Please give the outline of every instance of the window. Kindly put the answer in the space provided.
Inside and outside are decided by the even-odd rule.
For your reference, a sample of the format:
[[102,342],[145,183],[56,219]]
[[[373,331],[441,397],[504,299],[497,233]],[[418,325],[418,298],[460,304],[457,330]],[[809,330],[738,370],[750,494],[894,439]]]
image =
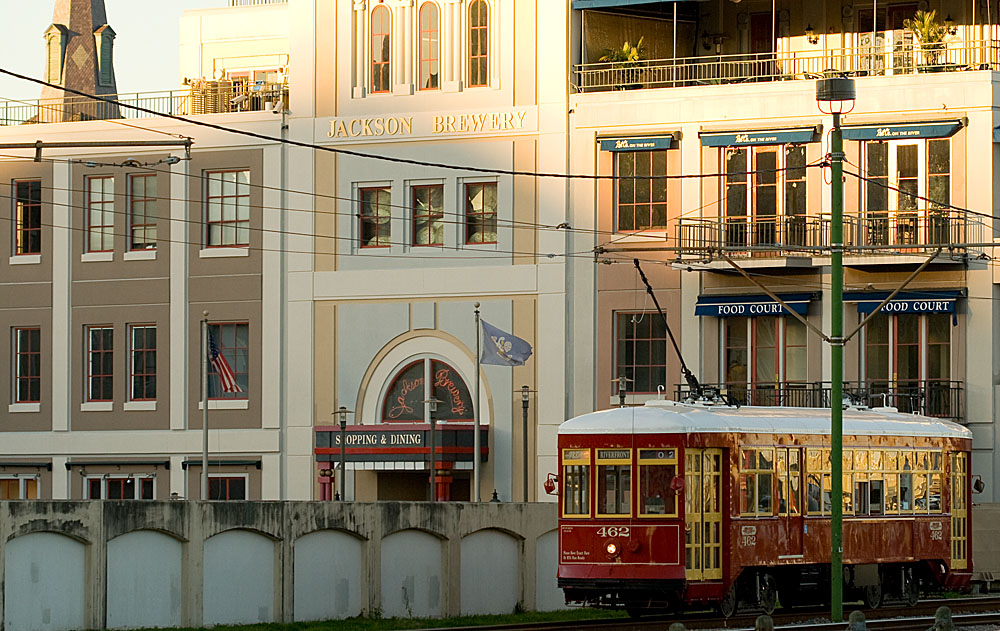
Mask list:
[[392,32],[391,27],[391,11],[384,5],[380,4],[373,9],[371,16],[371,57],[372,93],[385,93],[390,91],[391,67],[390,61],[391,39]]
[[132,325],[130,329],[130,400],[137,401],[157,400],[156,382],[156,351],[157,347],[156,334],[156,327],[152,325]]
[[666,368],[667,336],[663,320],[657,314],[647,313],[615,313],[616,323],[616,371],[614,379],[623,374],[631,381],[630,391],[637,393],[655,393],[661,384],[666,388]]
[[598,516],[631,515],[632,480],[631,451],[627,449],[597,449],[597,498],[596,507]]
[[14,255],[21,255],[40,254],[42,250],[41,241],[41,180],[19,181],[14,182],[15,194],[15,210]]
[[480,184],[467,184],[465,188],[466,228],[466,244],[497,243],[497,183],[482,183]]
[[46,34],[46,82],[57,84],[62,84],[62,71],[66,37],[58,27],[54,26]]
[[434,2],[425,2],[420,6],[419,19],[419,90],[426,90],[438,89],[439,85],[440,51],[439,34],[439,8]]
[[673,448],[639,449],[639,506],[641,515],[652,516],[676,516],[678,511],[677,484],[683,482],[682,478],[677,478],[677,451]]
[[246,170],[207,172],[207,226],[206,243],[208,247],[244,247],[249,245],[250,209],[250,172]]
[[220,379],[213,365],[209,363],[209,399],[247,399],[249,390],[249,325],[245,323],[216,323],[209,325],[221,353],[229,364],[235,377],[236,382],[243,391],[228,393],[223,391]]
[[647,229],[667,229],[667,181],[665,177],[667,170],[667,150],[662,150],[651,151],[615,152],[616,172],[616,210],[617,230],[621,232],[639,231]]
[[590,516],[590,451],[586,449],[564,449],[563,456],[562,492],[563,504],[563,516]]
[[0,500],[13,500],[38,499],[38,476],[23,476],[15,475],[13,476],[0,476]]
[[831,453],[829,449],[807,449],[807,506],[809,514],[818,515],[829,515],[832,511],[832,503],[831,499],[832,487],[831,470],[832,472]]
[[801,514],[801,477],[802,473],[801,462],[801,453],[800,449],[777,448],[776,453],[776,465],[778,477],[777,483],[778,499],[778,515],[789,515],[796,516]]
[[728,246],[749,246],[782,244],[805,245],[806,185],[806,150],[804,145],[773,145],[759,147],[725,148],[725,183],[726,241]]
[[87,338],[87,402],[113,401],[113,327],[92,326],[86,328]]
[[473,87],[478,86],[485,86],[489,84],[489,6],[485,0],[475,0],[470,4],[469,13],[469,85]]
[[417,186],[412,188],[413,240],[413,245],[444,245],[444,227],[443,185],[434,185],[432,186]]
[[109,87],[114,85],[113,54],[113,48],[115,33],[109,26],[105,25],[94,35],[97,41],[98,55],[98,79],[101,86]]
[[360,189],[360,217],[361,247],[389,247],[391,236],[391,193],[389,187],[380,187],[378,188],[366,188]]
[[863,190],[865,215],[862,221],[862,237],[864,245],[879,246],[896,246],[920,244],[939,244],[962,241],[961,234],[954,234],[961,226],[950,224],[947,206],[950,202],[950,139],[930,139],[926,140],[873,141],[864,143],[864,163],[870,180]]
[[472,397],[463,377],[456,369],[441,360],[424,357],[408,363],[396,373],[384,397],[380,422],[387,423],[418,423],[431,421],[425,410],[425,384],[432,383],[431,396],[442,402],[434,416],[435,420],[452,422],[473,420]]
[[773,493],[773,481],[774,461],[773,448],[745,448],[741,450],[740,467],[740,509],[741,515],[754,516],[769,516],[774,514]]
[[868,394],[889,393],[888,404],[906,412],[915,410],[928,415],[951,417],[955,415],[950,378],[950,361],[951,314],[943,313],[897,315],[878,313],[865,325],[864,372]]
[[155,174],[129,175],[129,250],[147,250],[156,248],[157,240],[157,190]]
[[109,252],[114,250],[114,177],[110,176],[87,177],[88,202],[87,209],[88,242],[86,248],[87,252]]
[[754,317],[727,317],[722,326],[724,341],[723,371],[728,392],[744,403],[756,405],[797,405],[796,391],[805,388],[807,355],[806,326],[796,318],[789,316],[758,316]]
[[247,480],[246,476],[209,476],[209,500],[247,500],[246,492]]
[[110,475],[86,477],[86,499],[95,500],[99,499],[116,500],[155,500],[155,478],[151,475],[145,474],[140,476],[130,475]]
[[14,333],[14,390],[13,403],[38,403],[41,399],[40,391],[41,369],[40,328],[15,328]]

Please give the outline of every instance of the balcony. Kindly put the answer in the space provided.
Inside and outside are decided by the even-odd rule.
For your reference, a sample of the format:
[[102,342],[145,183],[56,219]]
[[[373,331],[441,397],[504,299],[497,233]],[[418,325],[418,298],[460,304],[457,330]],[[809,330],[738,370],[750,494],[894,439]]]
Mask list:
[[[891,406],[904,413],[914,413],[956,421],[964,421],[964,393],[961,381],[917,381],[891,381],[845,382],[843,388],[844,396],[854,404],[874,407]],[[701,385],[715,390],[739,404],[768,407],[780,406],[814,408],[829,408],[831,400],[831,382],[810,382],[805,383],[735,384],[718,383]],[[681,401],[689,396],[690,391],[686,384],[677,384],[675,388],[675,400]]]
[[671,59],[642,60],[631,62],[577,64],[574,68],[575,86],[578,92],[598,92],[616,90],[664,88],[766,81],[807,80],[830,75],[871,76],[886,76],[990,69],[1000,66],[1000,40],[951,40],[937,44],[921,45],[912,41],[912,37],[896,40],[887,38],[874,46],[864,45],[848,48],[822,48],[749,54],[721,54]]
[[[103,95],[102,98],[117,101],[117,105],[84,97],[68,96],[64,98],[28,101],[0,100],[0,126],[40,123],[114,119],[142,119],[164,114],[185,116],[190,115],[258,111],[264,111],[280,101],[288,102],[288,84],[232,81],[226,80],[212,81],[198,80],[185,90]],[[151,114],[119,106],[122,104],[133,105],[152,110],[158,114]]]
[[[771,259],[829,255],[831,218],[825,214],[817,216],[796,216],[753,218],[679,219],[677,230],[678,254],[682,260],[709,260],[721,254],[733,259]],[[844,238],[847,255],[900,254],[925,254],[941,249],[952,255],[977,255],[992,237],[992,228],[986,224],[983,217],[959,210],[933,208],[920,210],[870,212],[863,215],[844,215]]]

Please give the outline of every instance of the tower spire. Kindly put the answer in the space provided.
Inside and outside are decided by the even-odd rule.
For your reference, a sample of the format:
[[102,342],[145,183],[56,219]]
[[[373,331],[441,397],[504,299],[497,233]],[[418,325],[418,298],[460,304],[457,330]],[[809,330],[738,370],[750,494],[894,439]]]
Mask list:
[[[117,90],[113,61],[114,30],[107,24],[104,0],[55,0],[53,22],[44,33],[46,61],[45,68],[45,81],[89,94],[104,95],[116,95]],[[117,104],[107,104],[66,93],[60,89],[44,87],[41,96],[43,101],[39,116],[41,122],[120,118],[120,113]]]

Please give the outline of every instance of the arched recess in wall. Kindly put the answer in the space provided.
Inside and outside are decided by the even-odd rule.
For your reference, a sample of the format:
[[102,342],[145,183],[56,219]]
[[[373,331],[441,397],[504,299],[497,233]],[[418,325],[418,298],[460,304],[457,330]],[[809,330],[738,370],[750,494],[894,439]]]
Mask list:
[[425,532],[413,529],[400,531],[383,538],[381,550],[381,612],[384,617],[436,617],[441,614],[442,598],[442,540]]
[[540,611],[553,611],[567,608],[562,590],[558,588],[556,573],[558,561],[558,533],[555,529],[540,536],[536,541],[535,566],[535,591],[536,603],[535,610]]
[[[439,361],[456,371],[457,375],[467,387],[470,395],[474,396],[475,361],[472,354],[449,336],[421,335],[391,342],[386,346],[389,350],[376,359],[363,380],[358,399],[361,414],[356,418],[359,424],[372,424],[381,422],[385,403],[396,376],[419,359],[428,358]],[[480,424],[491,425],[491,398],[486,381],[480,380]]]
[[362,554],[362,539],[349,533],[335,530],[319,530],[300,537],[294,542],[294,595],[293,608],[295,621],[340,619],[357,616],[362,613],[361,580]]
[[85,587],[87,583],[85,573],[86,545],[72,537],[51,532],[38,532],[14,538],[6,543],[4,565],[4,603],[3,620],[6,631],[17,631],[41,628],[58,629],[80,629],[88,627],[85,618]]
[[149,530],[139,530],[120,535],[107,543],[107,627],[115,628],[179,627],[182,623],[182,564],[183,544],[174,537],[159,531]]
[[506,532],[494,529],[476,531],[461,540],[461,611],[463,615],[498,614],[513,613],[520,599],[519,573],[521,554],[521,542]]
[[213,536],[205,541],[203,557],[203,625],[261,623],[274,621],[274,576],[276,547],[273,540],[261,534],[246,530],[229,530]]

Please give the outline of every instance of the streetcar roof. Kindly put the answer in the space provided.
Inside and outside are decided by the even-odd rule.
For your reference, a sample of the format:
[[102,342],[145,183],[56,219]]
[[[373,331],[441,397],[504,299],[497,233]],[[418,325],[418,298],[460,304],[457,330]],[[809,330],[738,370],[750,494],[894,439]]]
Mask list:
[[[830,435],[830,408],[763,407],[690,404],[664,400],[648,401],[644,406],[616,408],[585,414],[566,421],[559,426],[559,434],[648,434],[671,433],[760,433]],[[857,409],[849,408],[843,412],[843,434],[849,435],[911,436],[972,439],[971,431],[956,423],[941,419],[899,412],[892,408]]]

